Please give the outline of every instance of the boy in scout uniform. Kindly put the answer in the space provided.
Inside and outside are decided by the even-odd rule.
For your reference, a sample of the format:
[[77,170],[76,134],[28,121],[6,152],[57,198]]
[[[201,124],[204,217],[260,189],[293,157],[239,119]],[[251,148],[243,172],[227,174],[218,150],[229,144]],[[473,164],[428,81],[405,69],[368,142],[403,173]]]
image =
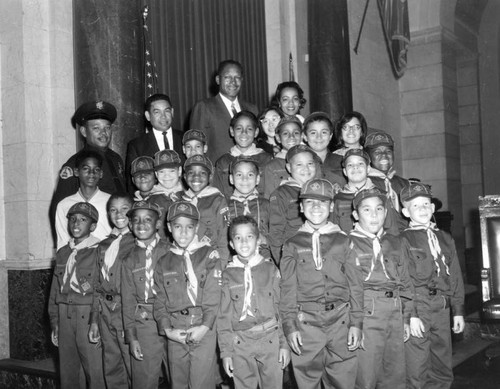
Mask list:
[[199,240],[196,234],[199,220],[199,212],[193,204],[183,201],[178,201],[170,206],[167,217],[168,227],[174,241],[169,251],[159,262],[155,271],[155,284],[157,295],[154,305],[154,316],[158,326],[159,333],[167,337],[168,366],[172,389],[202,389],[215,387],[216,352],[216,339],[215,322],[219,308],[221,291],[220,286],[221,264],[218,252],[206,242]]
[[400,193],[403,204],[403,214],[410,219],[410,226],[401,234],[403,254],[407,262],[412,283],[413,307],[411,311],[410,326],[411,337],[405,345],[406,359],[406,388],[450,387],[453,380],[450,320],[450,307],[453,318],[452,330],[455,334],[464,331],[464,286],[454,240],[449,234],[439,229],[431,221],[435,208],[431,201],[432,195],[429,186],[419,183],[409,183]]
[[289,364],[290,352],[284,336],[279,318],[280,278],[279,271],[269,257],[265,258],[259,253],[260,235],[256,221],[249,216],[241,215],[232,220],[230,227],[230,243],[236,254],[223,272],[222,279],[222,298],[217,324],[219,344],[224,369],[228,375],[234,379],[235,388],[272,389],[283,387],[283,369]]
[[[385,194],[377,188],[360,190],[353,199],[353,215],[357,222],[349,235],[356,255],[355,264],[362,271],[364,290],[363,338],[358,353],[358,368],[356,382],[356,388],[376,389],[374,388],[405,389],[404,340],[408,340],[409,334],[404,332],[402,304],[406,307],[411,295],[410,290],[411,283],[405,259],[401,255],[400,237],[385,233],[383,226],[387,212]],[[409,323],[409,313],[405,308],[406,322]]]
[[228,218],[228,207],[226,199],[218,189],[210,185],[210,181],[213,171],[213,166],[210,160],[204,155],[194,155],[186,160],[184,167],[184,178],[188,188],[183,194],[182,199],[196,206],[200,214],[199,225],[197,232],[199,239],[208,243],[217,249],[223,262],[224,269],[226,262],[229,257],[229,249],[227,236]]
[[135,237],[135,244],[123,261],[122,267],[121,284],[122,309],[125,337],[125,341],[129,346],[131,357],[132,383],[132,388],[157,389],[159,377],[161,372],[161,365],[165,355],[165,339],[159,335],[153,316],[153,305],[156,298],[156,291],[154,287],[154,270],[160,258],[167,254],[169,247],[169,243],[161,239],[157,232],[160,225],[160,211],[158,206],[144,201],[135,202],[128,214],[131,232]]
[[67,213],[68,223],[68,229],[71,235],[69,243],[61,248],[57,253],[48,306],[48,312],[52,331],[51,336],[53,344],[59,348],[59,368],[61,389],[73,389],[80,381],[79,373],[83,370],[88,388],[105,388],[104,377],[102,369],[102,350],[89,342],[88,336],[90,318],[92,307],[94,281],[97,274],[97,245],[100,240],[91,235],[98,221],[98,212],[94,206],[88,203],[82,202],[73,205]]
[[207,141],[206,136],[204,132],[196,129],[190,129],[184,133],[182,141],[183,145],[182,148],[186,159],[194,155],[205,155],[208,150]]
[[123,321],[120,292],[120,283],[122,262],[125,256],[134,246],[134,237],[129,230],[129,220],[127,215],[133,204],[132,198],[126,193],[116,193],[111,196],[107,205],[108,216],[113,226],[110,236],[106,239],[100,242],[98,249],[98,276],[94,291],[94,297],[89,336],[90,342],[95,343],[101,341],[103,348],[103,363],[106,383],[108,388],[130,388],[131,380],[130,353],[124,339]]
[[363,318],[363,290],[361,272],[355,265],[355,253],[352,249],[347,235],[340,230],[338,226],[328,221],[329,215],[333,207],[333,186],[329,181],[322,179],[312,179],[305,184],[300,194],[301,203],[300,208],[306,218],[305,222],[296,234],[285,242],[280,267],[282,278],[281,288],[280,311],[285,335],[292,350],[292,364],[298,387],[304,389],[325,387],[346,388],[354,388],[357,366],[357,356],[355,352],[360,343]]
[[144,201],[148,200],[151,194],[156,183],[156,179],[154,167],[154,158],[147,156],[142,156],[133,160],[131,165],[131,169],[132,181],[137,189],[134,193],[134,201]]

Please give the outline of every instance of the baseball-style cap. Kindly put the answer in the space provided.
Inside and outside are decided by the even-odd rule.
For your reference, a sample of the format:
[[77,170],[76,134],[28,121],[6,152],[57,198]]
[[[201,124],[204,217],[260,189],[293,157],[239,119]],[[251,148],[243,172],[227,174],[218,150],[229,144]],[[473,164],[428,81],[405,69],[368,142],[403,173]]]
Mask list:
[[411,200],[417,197],[425,197],[432,198],[431,188],[429,185],[423,184],[419,182],[410,182],[410,184],[405,186],[400,193],[400,198],[402,202],[406,202]]
[[140,156],[142,157],[138,157],[132,161],[131,168],[131,175],[133,176],[138,173],[143,173],[154,172],[154,159],[148,156]]
[[191,140],[197,140],[206,145],[207,141],[206,135],[203,131],[195,129],[189,129],[189,130],[185,132],[183,136],[182,143],[183,145],[187,142]]
[[370,158],[367,152],[362,149],[351,149],[347,150],[343,158],[342,162],[342,166],[345,167],[347,159],[352,156],[357,156],[365,159],[367,165],[371,164],[370,163]]
[[90,101],[92,102],[87,102],[79,106],[75,112],[71,120],[73,126],[75,129],[77,124],[83,126],[86,121],[94,119],[105,119],[112,123],[116,120],[117,115],[117,111],[115,107],[110,103],[103,101]]
[[179,156],[177,152],[169,149],[159,151],[154,154],[154,170],[158,171],[164,168],[172,168],[181,166],[181,161]]
[[196,206],[189,202],[185,201],[179,201],[174,203],[169,207],[167,217],[167,221],[172,221],[181,216],[189,218],[195,220],[199,220],[200,218],[199,212]]
[[356,193],[356,194],[353,200],[353,209],[357,209],[360,203],[364,200],[368,198],[375,197],[379,197],[384,203],[385,205],[386,200],[387,200],[385,192],[382,191],[376,187],[375,187],[368,189],[364,189]]
[[235,167],[240,163],[241,163],[245,162],[254,164],[256,168],[258,173],[260,173],[260,170],[258,162],[251,156],[240,155],[233,159],[230,165],[230,173],[232,173]]
[[279,134],[282,127],[287,124],[292,123],[296,124],[301,132],[302,130],[302,122],[295,116],[289,116],[287,117],[283,117],[278,123],[275,130],[276,133]]
[[331,182],[327,180],[319,178],[315,178],[306,182],[301,190],[299,197],[301,199],[305,199],[309,198],[321,200],[333,200],[334,194],[334,188]]
[[299,145],[292,146],[288,151],[286,155],[286,162],[289,163],[293,157],[294,157],[299,154],[304,152],[309,153],[311,154],[316,162],[317,163],[321,163],[321,160],[317,154],[308,146],[303,144],[299,144]]
[[127,216],[130,218],[133,214],[135,210],[144,209],[151,210],[157,213],[159,217],[162,215],[161,209],[159,205],[155,203],[141,200],[142,201],[135,202],[127,213]]
[[381,131],[376,131],[369,133],[366,138],[364,146],[366,148],[374,148],[380,146],[385,146],[394,147],[394,141],[392,137],[390,135],[385,132]]
[[213,171],[213,166],[211,161],[204,155],[193,155],[186,160],[184,164],[184,171],[186,171],[188,167],[196,165],[202,166],[209,170],[210,173],[214,172]]
[[69,216],[76,214],[80,214],[88,217],[93,220],[97,223],[99,218],[99,214],[97,209],[91,204],[86,202],[79,202],[70,207],[70,208],[67,213],[67,217],[69,218]]

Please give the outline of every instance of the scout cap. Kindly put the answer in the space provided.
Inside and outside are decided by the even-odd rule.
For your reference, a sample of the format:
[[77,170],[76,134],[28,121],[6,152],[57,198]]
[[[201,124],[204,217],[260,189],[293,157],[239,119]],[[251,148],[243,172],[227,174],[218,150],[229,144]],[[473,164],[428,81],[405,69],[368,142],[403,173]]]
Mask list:
[[138,157],[132,161],[131,168],[131,175],[134,176],[135,174],[142,173],[154,172],[154,159],[148,156],[140,156],[142,157]]
[[419,182],[410,182],[410,184],[405,186],[400,193],[400,198],[402,202],[406,202],[411,200],[417,197],[425,197],[432,198],[432,195],[430,186]]
[[206,134],[202,131],[195,129],[189,129],[189,130],[185,132],[183,136],[182,143],[183,145],[187,142],[191,140],[197,140],[201,142],[205,145],[207,142]]
[[333,124],[328,114],[324,112],[319,111],[317,112],[311,113],[310,115],[306,117],[304,121],[303,126],[304,132],[309,124],[310,123],[316,121],[326,121],[330,130],[330,132],[333,132]]
[[79,202],[70,207],[70,208],[67,213],[67,215],[68,219],[71,215],[78,214],[84,215],[93,220],[97,223],[99,218],[99,214],[97,210],[92,204],[85,202]]
[[327,180],[319,178],[315,178],[306,182],[301,190],[299,198],[301,199],[305,199],[309,198],[321,200],[333,200],[334,194],[334,188],[332,184]]
[[179,156],[177,152],[169,149],[159,151],[154,154],[154,170],[158,171],[164,168],[172,168],[181,166],[181,161]]
[[308,146],[303,144],[299,144],[299,145],[292,146],[288,151],[286,155],[286,162],[289,163],[292,159],[294,157],[298,154],[306,152],[311,154],[316,163],[321,163],[321,160],[315,152]]
[[169,222],[181,216],[189,218],[198,221],[200,218],[199,212],[196,206],[190,202],[184,201],[179,201],[174,203],[169,207],[167,217],[167,221]]
[[300,120],[295,116],[290,116],[292,117],[283,117],[278,123],[275,130],[278,135],[280,133],[280,129],[285,125],[291,123],[295,123],[298,127],[301,132],[302,132],[302,124]]
[[394,141],[392,137],[390,135],[383,131],[376,131],[368,134],[366,138],[364,147],[367,148],[374,148],[380,146],[385,146],[394,147]]
[[258,174],[260,174],[260,170],[258,162],[253,158],[250,156],[240,155],[233,159],[230,166],[230,173],[232,173],[234,169],[238,164],[243,162],[252,163],[256,168]]
[[209,170],[210,173],[214,172],[213,171],[213,167],[212,163],[206,156],[202,155],[193,155],[186,160],[184,164],[184,171],[187,171],[187,168],[191,166],[197,165],[202,166]]
[[151,210],[157,213],[160,218],[162,214],[161,210],[158,204],[146,201],[140,200],[142,201],[134,202],[134,203],[131,208],[127,213],[127,217],[132,217],[132,216],[136,210],[143,209]]
[[342,162],[342,166],[345,167],[347,159],[352,156],[357,156],[365,159],[367,165],[371,164],[370,163],[370,158],[367,152],[362,149],[351,149],[347,150],[343,158]]
[[83,104],[76,110],[71,120],[73,126],[75,129],[77,124],[83,126],[86,121],[94,119],[105,119],[112,123],[116,120],[117,115],[117,111],[115,107],[110,103],[103,101],[91,101]]
[[356,193],[356,194],[353,200],[353,209],[357,209],[361,202],[365,199],[374,197],[378,197],[383,201],[384,205],[386,201],[386,196],[385,192],[382,191],[376,187],[375,187],[368,189],[364,189]]

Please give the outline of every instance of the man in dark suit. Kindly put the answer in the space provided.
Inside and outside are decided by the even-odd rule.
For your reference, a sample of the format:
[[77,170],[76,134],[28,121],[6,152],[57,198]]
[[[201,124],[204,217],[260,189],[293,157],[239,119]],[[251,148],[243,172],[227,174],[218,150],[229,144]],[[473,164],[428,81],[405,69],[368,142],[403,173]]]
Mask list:
[[172,149],[176,151],[182,159],[183,155],[182,148],[182,139],[183,133],[178,130],[172,129],[171,124],[173,119],[174,111],[169,96],[162,94],[154,94],[147,99],[145,103],[145,116],[151,127],[149,131],[132,140],[128,143],[126,157],[126,170],[128,191],[132,194],[135,189],[131,179],[130,169],[133,160],[141,156],[148,156],[153,157],[156,152],[166,149]]
[[219,64],[217,75],[215,79],[220,91],[216,96],[197,102],[193,109],[190,120],[190,128],[204,131],[207,137],[208,150],[206,154],[214,164],[218,158],[230,150],[234,143],[229,133],[229,124],[234,114],[243,110],[248,110],[256,115],[258,114],[257,107],[250,103],[238,99],[238,95],[240,91],[243,79],[243,70],[242,66],[239,62],[232,60],[225,60]]

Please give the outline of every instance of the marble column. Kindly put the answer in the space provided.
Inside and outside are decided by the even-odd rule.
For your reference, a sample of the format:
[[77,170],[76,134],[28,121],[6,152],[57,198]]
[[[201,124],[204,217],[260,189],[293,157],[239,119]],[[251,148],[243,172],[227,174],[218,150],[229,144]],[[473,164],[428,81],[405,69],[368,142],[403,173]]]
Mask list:
[[75,91],[76,106],[90,100],[106,100],[117,106],[118,116],[114,126],[115,129],[110,147],[117,152],[124,158],[128,141],[142,133],[144,127],[143,112],[142,55],[142,9],[140,0],[123,1],[117,0],[73,0],[74,33]]

